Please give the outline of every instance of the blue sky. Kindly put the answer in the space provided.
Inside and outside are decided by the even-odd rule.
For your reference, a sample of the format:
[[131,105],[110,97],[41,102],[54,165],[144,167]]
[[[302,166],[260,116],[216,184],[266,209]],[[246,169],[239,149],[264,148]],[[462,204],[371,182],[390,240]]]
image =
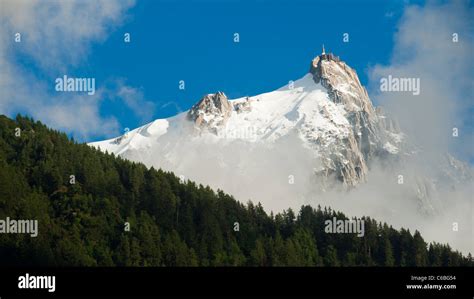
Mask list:
[[[257,94],[273,90],[303,76],[308,70],[311,59],[320,53],[322,44],[356,70],[362,83],[367,86],[371,99],[375,104],[390,107],[414,134],[415,138],[428,138],[424,144],[433,147],[443,147],[461,142],[469,144],[473,141],[472,100],[473,67],[469,67],[473,40],[472,1],[461,1],[339,0],[335,1],[301,0],[188,0],[58,1],[6,0],[1,2],[0,17],[0,113],[13,117],[18,113],[27,114],[69,134],[79,141],[93,141],[118,136],[126,128],[135,128],[158,118],[169,117],[188,109],[205,94],[223,91],[231,98]],[[388,74],[416,75],[422,77],[427,97],[401,100],[397,96],[377,93],[377,81]],[[93,96],[55,92],[55,79],[63,76],[95,78],[97,93]],[[455,142],[444,142],[454,126],[460,127],[465,138]],[[457,149],[464,148],[460,154],[473,162],[472,148],[458,145]],[[453,31],[460,34],[460,43],[453,44],[450,39]],[[22,35],[22,43],[15,43],[13,37],[19,31]],[[124,43],[124,33],[131,33],[131,43]],[[343,33],[349,33],[349,43],[343,43]],[[180,80],[185,80],[185,90],[178,89]],[[240,42],[234,43],[234,32],[239,34]],[[420,119],[424,119],[424,126],[419,126]]]
[[[311,59],[320,52],[323,42],[327,49],[339,55],[358,71],[361,81],[365,84],[367,80],[367,69],[369,65],[388,61],[392,47],[395,25],[403,9],[403,3],[399,1],[316,1],[299,0],[294,1],[188,1],[138,1],[136,8],[130,9],[130,20],[121,28],[112,33],[105,43],[94,46],[87,68],[81,67],[76,73],[93,73],[100,83],[111,77],[125,78],[127,84],[141,88],[147,101],[156,103],[153,119],[175,115],[179,109],[186,110],[205,94],[223,90],[229,98],[233,98],[270,91],[304,75],[308,70]],[[120,119],[120,123],[131,128],[140,125],[142,120],[135,117],[124,107],[117,107],[113,101],[103,105],[102,113],[112,113]],[[131,32],[131,44],[123,43],[123,32]],[[240,33],[240,43],[233,43],[233,33]],[[178,90],[179,80],[185,80],[185,90]],[[349,32],[349,43],[343,43],[342,35]]]
[[[403,1],[313,1],[307,0],[277,1],[223,1],[203,0],[185,1],[139,0],[121,15],[121,22],[103,32],[104,37],[89,43],[89,49],[81,59],[63,56],[64,63],[59,67],[43,67],[45,58],[35,60],[31,53],[18,51],[14,56],[16,64],[24,68],[39,81],[44,81],[49,93],[54,92],[54,79],[66,74],[70,77],[92,77],[96,79],[96,88],[119,84],[131,87],[145,104],[146,113],[132,109],[117,97],[117,92],[109,92],[101,95],[99,113],[102,118],[113,117],[118,121],[113,130],[90,132],[86,134],[72,127],[68,133],[79,140],[102,139],[121,132],[125,127],[134,128],[154,119],[175,115],[179,110],[187,110],[205,94],[222,91],[232,98],[270,91],[302,76],[307,72],[311,59],[320,53],[322,43],[329,50],[338,55],[358,71],[362,83],[367,84],[367,66],[388,62],[393,45],[393,36],[398,21],[405,5]],[[28,109],[19,107],[9,114],[28,113]],[[131,42],[125,44],[123,40],[125,31],[131,34]],[[50,47],[47,40],[38,42],[38,47]],[[178,89],[179,80],[185,80],[185,90]],[[349,43],[343,43],[343,33],[349,33]],[[240,43],[234,43],[234,33],[239,33]],[[86,40],[86,36],[76,38],[81,46],[81,39]]]

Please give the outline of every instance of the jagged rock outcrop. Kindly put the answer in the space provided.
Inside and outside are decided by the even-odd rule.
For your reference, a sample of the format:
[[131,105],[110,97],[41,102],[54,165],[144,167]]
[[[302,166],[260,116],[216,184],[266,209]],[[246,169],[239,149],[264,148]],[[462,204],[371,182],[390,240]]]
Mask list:
[[[343,105],[347,118],[353,131],[339,139],[339,145],[335,145],[336,153],[330,152],[331,158],[327,160],[326,166],[334,172],[336,176],[346,185],[353,186],[366,179],[368,168],[368,161],[378,154],[388,153],[395,154],[398,150],[397,144],[401,142],[401,136],[395,125],[383,115],[379,108],[379,115],[369,99],[366,89],[361,84],[356,72],[338,57],[331,54],[323,53],[315,58],[311,63],[309,72],[313,75],[313,79],[316,84],[320,84],[327,89],[329,97],[335,104]],[[342,152],[342,156],[336,154]]]
[[234,108],[232,104],[228,100],[226,96],[223,92],[218,92],[215,94],[209,94],[205,96],[196,104],[189,110],[188,115],[188,119],[192,120],[197,128],[200,130],[207,130],[213,133],[217,134],[218,129],[225,125],[231,114]]

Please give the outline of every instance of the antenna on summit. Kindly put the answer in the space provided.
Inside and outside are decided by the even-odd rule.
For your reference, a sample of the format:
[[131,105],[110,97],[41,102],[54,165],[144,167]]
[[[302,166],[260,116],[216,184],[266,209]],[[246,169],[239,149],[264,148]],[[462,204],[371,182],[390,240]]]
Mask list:
[[325,53],[324,43],[322,46],[322,55],[326,54]]

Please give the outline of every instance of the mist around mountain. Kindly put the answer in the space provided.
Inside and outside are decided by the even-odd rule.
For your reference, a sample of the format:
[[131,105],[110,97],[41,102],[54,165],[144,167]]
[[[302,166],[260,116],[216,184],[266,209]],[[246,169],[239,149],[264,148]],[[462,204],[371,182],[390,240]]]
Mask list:
[[85,144],[78,144],[65,135],[27,117],[17,116],[16,121],[0,115],[0,219],[36,219],[40,225],[36,237],[25,234],[2,234],[0,241],[0,264],[4,266],[246,266],[473,266],[472,255],[464,256],[446,244],[426,243],[419,232],[395,228],[365,216],[365,232],[362,237],[352,234],[326,233],[325,222],[332,218],[349,219],[345,215],[328,208],[301,206],[298,213],[289,208],[278,214],[266,213],[261,204],[242,203],[220,190],[216,191],[188,180],[184,181],[174,174],[123,159],[112,154],[105,154]]
[[361,84],[356,71],[339,57],[324,50],[311,62],[308,73],[298,80],[290,80],[287,85],[267,93],[230,100],[222,91],[205,95],[189,110],[170,118],[156,120],[116,138],[89,144],[102,150],[145,165],[173,172],[184,180],[191,180],[228,192],[241,202],[258,199],[266,211],[278,213],[289,207],[297,209],[302,205],[323,205],[354,215],[375,217],[391,224],[398,228],[407,227],[413,230],[420,230],[430,241],[447,242],[466,253],[474,250],[472,224],[472,187],[474,183],[474,173],[472,166],[456,159],[448,152],[426,148],[401,130],[396,115],[385,112],[383,108],[374,106],[365,88]]

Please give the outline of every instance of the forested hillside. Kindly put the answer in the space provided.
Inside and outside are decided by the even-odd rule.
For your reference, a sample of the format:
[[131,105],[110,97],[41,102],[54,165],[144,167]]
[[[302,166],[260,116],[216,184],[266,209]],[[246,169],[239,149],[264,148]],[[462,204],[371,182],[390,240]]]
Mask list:
[[0,265],[97,266],[473,266],[472,256],[464,257],[447,245],[426,243],[418,232],[412,233],[403,229],[399,231],[369,218],[365,218],[365,237],[359,238],[354,234],[328,234],[324,232],[324,221],[335,216],[342,220],[347,217],[330,209],[303,206],[297,214],[290,209],[278,215],[267,214],[260,204],[242,204],[229,195],[188,181],[182,184],[175,175],[103,153],[85,144],[79,144],[71,140],[63,133],[51,130],[39,122],[19,116],[14,121],[0,115],[0,219],[38,219],[40,232],[36,238],[26,234],[0,234]]

